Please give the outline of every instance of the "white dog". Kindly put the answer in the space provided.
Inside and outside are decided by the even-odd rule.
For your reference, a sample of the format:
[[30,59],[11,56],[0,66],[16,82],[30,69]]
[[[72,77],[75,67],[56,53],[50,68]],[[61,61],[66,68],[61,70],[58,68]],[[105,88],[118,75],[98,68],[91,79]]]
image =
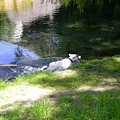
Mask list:
[[48,66],[44,66],[40,69],[43,71],[51,71],[49,72],[58,71],[62,71],[67,69],[74,64],[73,63],[73,62],[78,61],[80,60],[81,56],[79,56],[76,54],[69,54],[69,58],[66,58],[59,61],[51,62]]

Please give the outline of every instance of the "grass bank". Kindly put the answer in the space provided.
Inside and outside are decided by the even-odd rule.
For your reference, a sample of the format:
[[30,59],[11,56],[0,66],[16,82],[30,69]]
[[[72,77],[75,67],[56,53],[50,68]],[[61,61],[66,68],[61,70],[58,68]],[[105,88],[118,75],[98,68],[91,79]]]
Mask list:
[[48,73],[46,72],[38,72],[24,76],[17,77],[15,81],[11,83],[7,83],[2,81],[0,83],[0,111],[0,120],[58,120],[120,120],[120,88],[119,90],[120,84],[120,56],[115,56],[113,57],[106,58],[99,60],[94,60],[82,62],[82,64],[73,66],[68,70],[61,72]]

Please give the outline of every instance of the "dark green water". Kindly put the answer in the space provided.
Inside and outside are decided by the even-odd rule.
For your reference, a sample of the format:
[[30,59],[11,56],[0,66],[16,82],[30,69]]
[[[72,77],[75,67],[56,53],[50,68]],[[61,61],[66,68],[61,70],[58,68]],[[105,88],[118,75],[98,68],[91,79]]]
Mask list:
[[[1,26],[0,33],[0,39],[5,41],[19,45],[26,49],[32,51],[36,54],[41,57],[49,57],[60,56],[64,57],[68,56],[69,53],[76,53],[82,56],[83,59],[87,59],[98,58],[120,54],[120,24],[119,17],[114,18],[110,19],[109,18],[108,16],[105,17],[98,15],[98,11],[94,12],[89,10],[89,9],[85,11],[81,14],[79,10],[76,6],[70,6],[66,7],[62,6],[61,6],[56,9],[55,8],[53,13],[52,11],[52,17],[50,14],[38,15],[37,17],[33,17],[32,19],[28,21],[23,20],[22,22],[20,21],[15,22],[15,18],[12,22],[9,15],[8,17],[6,14],[0,13],[0,28]],[[15,36],[14,32],[15,28],[16,30],[15,23],[18,25],[19,31],[23,31],[17,36]],[[3,53],[2,49],[0,52],[3,54]],[[37,8],[35,10],[39,12]],[[28,13],[29,16],[29,14],[33,15],[34,14]],[[4,54],[7,56],[7,53]]]
[[[114,20],[102,19],[95,14],[90,17],[90,14],[85,13],[86,15],[82,14],[82,16],[77,9],[72,8],[68,7],[68,8],[61,7],[58,11],[58,12],[54,14],[54,18],[53,21],[49,21],[49,17],[42,18],[35,21],[29,26],[25,26],[23,34],[23,38],[27,39],[30,42],[27,44],[35,44],[36,48],[36,52],[42,56],[55,56],[67,56],[69,52],[70,53],[75,53],[79,54],[84,57],[83,58],[87,59],[92,58],[98,58],[108,56],[112,56],[118,54],[120,54],[120,23],[118,20]],[[36,37],[35,39],[33,38]]]

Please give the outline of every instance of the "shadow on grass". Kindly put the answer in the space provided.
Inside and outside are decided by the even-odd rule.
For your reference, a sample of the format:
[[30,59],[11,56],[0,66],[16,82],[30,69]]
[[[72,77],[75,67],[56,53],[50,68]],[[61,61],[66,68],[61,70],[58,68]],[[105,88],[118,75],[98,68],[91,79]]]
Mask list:
[[20,82],[20,81],[24,82],[23,81],[27,82],[31,84],[40,85],[47,87],[50,87],[58,89],[71,89],[86,85],[91,86],[98,86],[104,84],[113,85],[114,82],[114,85],[119,86],[120,80],[120,57],[110,57],[112,58],[107,58],[100,60],[94,60],[87,62],[83,64],[77,65],[70,68],[72,69],[68,70],[59,72],[47,73],[49,72],[39,72],[32,74],[30,74],[26,76],[18,77],[16,81]]
[[107,58],[100,60],[92,60],[80,66],[74,66],[73,69],[81,69],[85,71],[83,72],[94,73],[98,75],[102,76],[106,78],[112,78],[119,79],[120,77],[120,56],[115,56],[113,57]]
[[[83,89],[82,91],[58,91],[46,97],[49,100],[39,101],[35,103],[34,103],[32,107],[26,108],[22,106],[19,106],[18,108],[11,110],[8,111],[2,114],[0,118],[3,119],[12,120],[10,119],[19,120],[27,119],[34,120],[32,119],[41,120],[65,120],[81,120],[79,119],[86,120],[103,120],[101,119],[110,120],[110,119],[119,120],[120,118],[120,95],[120,91],[116,89],[109,90],[105,91],[104,90],[102,91],[87,90]],[[54,104],[50,104],[54,102]],[[22,100],[21,104],[23,102]]]
[[87,72],[88,73],[83,73],[79,71],[72,70],[69,70],[61,72],[47,73],[40,72],[33,74],[28,75],[26,76],[22,76],[21,78],[21,76],[17,78],[17,81],[21,82],[25,81],[23,82],[28,82],[29,84],[40,85],[44,86],[45,87],[51,87],[57,89],[70,89],[77,88],[79,86],[85,85],[89,85],[93,86],[101,84],[102,81],[101,76],[99,76],[95,74]]
[[73,89],[82,86],[86,85],[89,86],[97,86],[106,84],[119,87],[120,83],[120,57],[114,56],[116,57],[107,58],[100,60],[95,60],[89,61],[83,64],[73,66],[70,70],[65,70],[67,71],[49,73],[47,72],[38,72],[24,76],[19,76],[14,82],[14,83],[6,83],[0,82],[2,83],[2,87],[6,86],[6,84],[10,85],[8,84],[15,85],[13,84],[28,83],[34,85],[39,85],[45,87],[51,87],[57,89]]
[[[33,106],[28,108],[18,106],[15,110],[10,110],[1,115],[1,119],[6,119],[4,118],[11,119],[32,119],[41,120],[45,119],[54,120],[52,119],[61,120],[65,119],[68,120],[80,120],[78,119],[87,120],[104,120],[102,119],[109,120],[119,120],[120,118],[120,92],[119,87],[120,79],[119,75],[120,71],[120,57],[114,56],[116,57],[107,58],[100,60],[93,60],[83,64],[79,65],[73,67],[69,70],[61,72],[47,73],[49,72],[38,72],[24,76],[19,76],[16,80],[14,84],[24,83],[28,83],[32,85],[35,85],[45,87],[55,88],[55,92],[54,93],[50,93],[50,95],[46,95],[44,99],[48,99],[47,101],[45,100],[41,101],[41,99],[38,99],[36,103],[33,103]],[[22,104],[25,102],[27,102],[30,100],[26,101],[23,100],[19,102]],[[17,101],[13,103],[15,105]],[[13,118],[16,117],[18,118]]]
[[120,91],[114,90],[110,90],[108,91],[99,92],[97,91],[92,91],[76,92],[72,92],[60,93],[56,95],[52,95],[52,99],[53,98],[57,96],[57,103],[55,104],[55,108],[58,109],[54,112],[53,113],[51,120],[53,119],[62,120],[62,119],[69,120],[81,120],[79,119],[86,120],[101,120],[103,119],[108,120],[113,119],[117,120],[120,119],[120,109],[119,111],[120,103],[120,97],[119,95]]

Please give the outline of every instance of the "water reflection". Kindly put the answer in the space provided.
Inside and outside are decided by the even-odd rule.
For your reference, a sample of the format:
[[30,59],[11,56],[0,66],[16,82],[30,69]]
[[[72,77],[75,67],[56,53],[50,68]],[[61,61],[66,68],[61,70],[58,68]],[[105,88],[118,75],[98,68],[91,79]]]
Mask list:
[[29,1],[23,0],[4,0],[5,7],[7,14],[7,18],[8,16],[9,20],[15,24],[14,32],[12,41],[15,42],[13,43],[20,42],[21,40],[21,38],[23,30],[23,26],[26,25],[30,25],[32,21],[33,21],[39,18],[39,17],[43,17],[44,16],[49,15],[51,21],[53,18],[53,14],[56,9],[60,7],[60,3],[55,0],[54,0],[51,2],[47,0],[27,0]]
[[[52,0],[52,2],[47,0],[10,0],[4,0],[0,1],[0,12],[2,16],[1,19],[0,28],[1,26],[0,33],[0,38],[3,40],[8,41],[12,43],[20,44],[20,45],[25,47],[29,49],[34,51],[40,55],[45,57],[51,55],[51,49],[54,55],[56,50],[56,46],[55,48],[52,42],[57,43],[56,42],[54,37],[53,41],[51,41],[51,38],[48,37],[50,32],[49,30],[47,34],[42,31],[42,30],[37,33],[32,30],[33,33],[27,37],[30,39],[23,38],[22,35],[23,37],[24,28],[26,28],[26,26],[31,26],[32,23],[33,25],[33,21],[35,21],[40,18],[45,18],[46,16],[49,17],[49,21],[52,21],[53,19],[53,13],[60,7],[60,3],[55,0]],[[13,45],[9,44],[7,44],[7,49],[4,45],[0,46],[3,48],[5,47],[8,51],[10,50],[12,46],[11,54],[10,51],[7,56],[7,52],[2,52],[0,49],[0,55],[1,53],[0,59],[0,63],[5,62],[5,63],[9,61],[10,62],[12,62],[15,57],[13,54]],[[43,37],[38,43],[37,41],[39,40],[36,40],[36,36],[39,37]],[[35,42],[35,44],[29,44],[29,41],[32,37],[33,43]],[[41,48],[40,49],[36,46],[40,44]],[[9,59],[5,59],[8,57],[9,55]],[[5,12],[6,14],[4,14],[4,10]],[[44,24],[45,24],[44,20],[43,23]],[[3,42],[0,43],[3,44]],[[44,36],[45,34],[45,38]],[[36,47],[37,49],[36,51]],[[44,55],[45,53],[46,55]],[[7,18],[6,16],[7,15]],[[46,53],[47,51],[47,54]]]
[[[57,28],[56,27],[58,24],[51,20],[50,20],[49,16],[45,16],[45,17],[40,18],[37,20],[31,23],[31,24],[29,27],[28,25],[24,26],[24,29],[22,38],[24,41],[19,44],[25,47],[29,48],[33,50],[39,55],[43,57],[48,57],[48,56],[50,57],[57,56],[58,48],[60,40],[60,38],[56,31]],[[26,39],[26,43],[25,41]]]
[[[119,31],[120,27],[120,23],[118,19],[112,19],[107,18],[107,16],[103,18],[99,16],[98,11],[95,5],[92,6],[88,4],[88,5],[82,14],[79,13],[79,9],[75,5],[71,5],[67,7],[61,6],[59,2],[56,3],[56,0],[49,0],[53,2],[49,2],[48,0],[12,0],[6,1],[8,0],[2,0],[2,3],[0,0],[0,4],[3,8],[2,10],[6,12],[1,12],[0,21],[0,38],[10,42],[18,44],[23,47],[33,51],[38,55],[42,57],[60,56],[65,57],[70,53],[76,53],[82,56],[82,58],[93,58],[107,56],[111,56],[119,53],[120,49],[120,44],[119,40],[120,36]],[[7,13],[7,18],[5,17]]]

